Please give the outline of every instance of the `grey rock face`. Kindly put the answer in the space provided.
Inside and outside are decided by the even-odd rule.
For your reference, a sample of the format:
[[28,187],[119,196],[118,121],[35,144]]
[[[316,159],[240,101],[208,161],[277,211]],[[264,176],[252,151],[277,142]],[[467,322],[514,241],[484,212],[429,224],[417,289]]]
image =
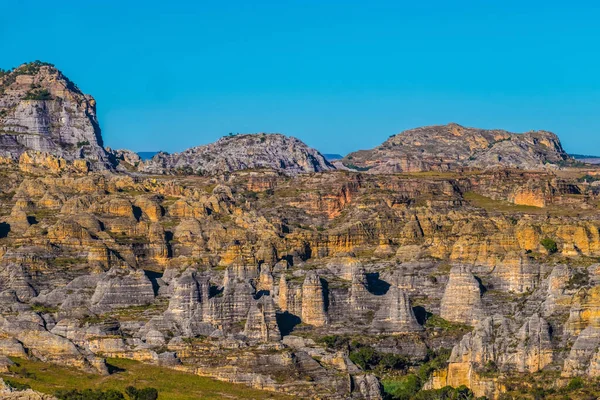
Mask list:
[[151,281],[145,275],[143,271],[137,270],[132,271],[124,275],[119,271],[113,268],[99,281],[91,300],[92,305],[94,310],[101,311],[106,311],[111,309],[145,305],[152,303],[154,299],[154,292]]
[[593,326],[589,326],[580,333],[572,347],[564,364],[562,375],[568,377],[582,375],[586,375],[589,369],[593,377],[598,375],[598,354],[600,343],[600,328]]
[[190,173],[211,175],[246,169],[270,169],[277,170],[290,175],[302,173],[327,171],[335,169],[318,151],[309,147],[298,139],[278,134],[247,134],[221,138],[215,143],[192,148],[180,153],[171,154],[159,153],[139,167],[144,172],[164,174],[165,173]]
[[276,319],[275,305],[271,296],[264,295],[256,302],[252,303],[248,315],[245,326],[244,333],[249,339],[261,342],[278,341],[282,339]]
[[198,279],[195,272],[189,268],[178,278],[172,283],[173,289],[168,308],[165,316],[175,322],[185,336],[193,336],[202,331],[202,322],[204,318],[203,314],[208,310],[208,294],[210,285],[207,279]]
[[0,156],[16,159],[27,150],[32,150],[51,154],[69,160],[84,159],[89,161],[93,169],[105,169],[110,167],[109,156],[103,147],[101,134],[96,115],[96,102],[91,96],[83,94],[72,82],[53,66],[40,63],[23,64],[0,79]]
[[307,274],[302,287],[302,310],[301,317],[303,322],[316,326],[322,326],[328,323],[328,319],[325,302],[322,283],[319,276],[315,272],[311,271]]
[[474,366],[481,367],[490,362],[495,363],[502,370],[516,370],[520,372],[537,372],[552,362],[553,356],[549,324],[537,315],[528,318],[520,328],[512,321],[499,315],[495,315],[485,319],[475,327],[474,331],[465,335],[459,344],[454,347],[450,359],[450,364],[470,363]]
[[478,280],[464,267],[457,266],[452,268],[446,288],[442,299],[440,315],[445,319],[454,322],[462,323],[474,326],[483,318],[483,309],[481,301],[481,295]]
[[133,167],[137,167],[142,161],[141,157],[136,153],[130,150],[124,149],[114,149],[106,148],[107,151],[122,168],[119,169],[126,170],[129,166],[129,168]]
[[[63,337],[54,334],[46,330],[43,325],[44,321],[36,314],[26,314],[24,313],[11,320],[0,317],[0,334],[8,336],[17,339],[24,347],[28,349],[29,353],[43,361],[54,362],[61,362],[65,364],[78,367],[90,372],[98,372],[106,374],[107,370],[104,361],[80,349],[71,341]],[[10,352],[14,351],[14,345],[8,348]]]
[[408,130],[393,136],[381,145],[372,150],[362,150],[348,155],[342,161],[345,166],[367,168],[370,172],[387,173],[395,172],[444,171],[468,167],[485,168],[507,167],[531,170],[540,170],[554,167],[569,158],[556,135],[545,131],[536,131],[519,134],[512,133],[502,130],[488,130],[465,127],[453,123],[446,125],[424,127]]
[[0,398],[7,400],[56,400],[56,397],[32,390],[33,389],[19,390],[20,391],[15,390],[8,385],[0,378]]
[[382,391],[381,385],[378,380],[377,377],[371,374],[366,374],[362,375],[357,375],[353,377],[354,383],[355,388],[356,387],[356,391],[360,393],[363,399],[368,400],[379,400],[383,398],[381,393]]
[[386,333],[395,334],[419,331],[423,329],[418,323],[413,311],[407,294],[402,290],[393,284],[386,294],[384,299],[380,308],[376,313],[373,323],[373,330],[380,333]]

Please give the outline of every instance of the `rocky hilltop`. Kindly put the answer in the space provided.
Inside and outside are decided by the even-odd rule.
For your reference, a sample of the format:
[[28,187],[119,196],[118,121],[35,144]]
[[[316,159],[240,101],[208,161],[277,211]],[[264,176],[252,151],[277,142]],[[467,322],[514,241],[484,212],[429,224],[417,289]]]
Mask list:
[[10,70],[0,72],[0,156],[16,160],[28,151],[44,153],[70,161],[81,160],[88,161],[92,169],[105,169],[110,167],[109,157],[104,148],[96,114],[96,101],[89,95],[83,94],[76,85],[51,64],[35,61]]
[[258,133],[260,134],[238,134],[223,137],[214,143],[189,149],[181,153],[169,154],[162,152],[157,154],[150,160],[141,165],[140,171],[151,173],[182,173],[211,175],[247,169],[271,169],[290,174],[327,171],[335,169],[325,158],[322,154],[306,145],[298,139],[278,134]]
[[408,130],[391,137],[381,145],[371,150],[363,150],[351,153],[341,161],[347,167],[377,173],[460,170],[466,168],[490,168],[507,167],[528,170],[541,170],[551,168],[556,168],[558,164],[563,164],[569,157],[562,148],[559,138],[555,134],[544,131],[537,131],[520,134],[511,133],[503,130],[488,130],[464,127],[457,124],[450,124],[441,126],[430,126]]

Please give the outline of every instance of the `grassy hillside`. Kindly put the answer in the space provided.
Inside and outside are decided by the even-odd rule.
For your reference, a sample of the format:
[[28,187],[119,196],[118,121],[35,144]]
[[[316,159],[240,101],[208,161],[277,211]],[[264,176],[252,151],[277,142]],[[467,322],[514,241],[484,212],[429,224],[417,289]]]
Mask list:
[[46,393],[52,394],[61,389],[115,389],[123,392],[127,386],[132,385],[138,388],[151,387],[159,390],[159,400],[223,399],[291,399],[292,397],[249,388],[243,385],[228,383],[160,367],[140,363],[135,361],[123,359],[108,359],[108,363],[117,371],[109,376],[102,376],[84,373],[78,370],[58,366],[40,362],[20,359],[12,359],[18,364],[10,368],[11,372],[0,374],[1,378],[14,382],[28,385],[35,390]]

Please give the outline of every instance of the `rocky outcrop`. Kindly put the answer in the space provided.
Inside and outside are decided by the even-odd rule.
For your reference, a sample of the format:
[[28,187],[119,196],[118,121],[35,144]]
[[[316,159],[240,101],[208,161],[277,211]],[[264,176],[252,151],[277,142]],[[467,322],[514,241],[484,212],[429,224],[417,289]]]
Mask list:
[[274,303],[270,295],[263,295],[258,301],[253,302],[249,310],[244,329],[244,335],[250,339],[260,342],[269,342],[281,340],[281,336],[277,322]]
[[301,318],[304,323],[319,327],[327,324],[328,320],[323,288],[320,277],[315,272],[309,272],[306,277],[302,286],[302,309]]
[[447,285],[445,289],[441,304],[440,313],[441,317],[449,321],[461,323],[474,326],[483,318],[483,309],[481,301],[481,296],[480,285],[473,275],[469,272],[467,268],[459,266],[452,268]]
[[146,305],[153,302],[155,296],[151,281],[145,275],[143,271],[120,271],[115,268],[113,268],[100,279],[91,300],[92,308],[100,313],[112,309]]
[[11,387],[7,384],[0,378],[0,396],[2,399],[13,400],[57,400],[56,397],[38,392],[31,389],[17,390]]
[[382,392],[382,388],[376,376],[369,374],[363,375],[357,375],[353,377],[353,383],[356,389],[356,392],[360,393],[363,399],[368,400],[378,400],[383,399]]
[[372,326],[373,331],[379,333],[396,334],[421,331],[423,328],[418,323],[412,309],[408,295],[394,284],[389,289],[385,296],[381,301],[381,306],[375,314]]
[[18,159],[24,152],[31,150],[48,154],[69,161],[84,160],[89,162],[93,169],[105,169],[111,166],[108,153],[104,149],[96,114],[96,103],[92,97],[81,92],[78,87],[52,65],[38,62],[20,65],[0,78],[0,156]]
[[486,396],[492,398],[497,398],[499,393],[503,390],[500,383],[493,379],[486,378],[485,374],[491,369],[532,373],[542,370],[552,362],[553,354],[549,324],[537,315],[530,317],[520,328],[512,321],[501,316],[496,315],[487,318],[477,325],[473,332],[466,334],[458,345],[453,348],[447,369],[435,375],[429,384],[430,388],[439,388],[449,385],[455,387],[465,385],[473,390],[477,396]]
[[191,148],[181,153],[170,154],[164,153],[159,153],[140,167],[140,171],[152,173],[188,173],[212,175],[241,170],[256,169],[272,169],[291,175],[301,173],[326,171],[335,169],[319,152],[307,146],[298,139],[278,134],[261,134],[244,134],[223,137],[216,142],[208,145]]
[[459,170],[466,167],[487,168],[507,167],[531,170],[541,170],[550,167],[556,168],[557,164],[569,159],[556,135],[545,131],[538,131],[516,134],[501,130],[488,130],[464,127],[453,123],[447,125],[422,127],[405,131],[392,137],[373,150],[363,150],[349,154],[341,161],[347,168],[357,168],[374,173],[382,173]]
[[595,326],[587,326],[578,336],[570,350],[563,367],[562,375],[566,377],[580,376],[584,376],[591,372],[592,376],[597,376],[598,372],[597,368],[598,358],[597,354],[600,347],[600,328]]

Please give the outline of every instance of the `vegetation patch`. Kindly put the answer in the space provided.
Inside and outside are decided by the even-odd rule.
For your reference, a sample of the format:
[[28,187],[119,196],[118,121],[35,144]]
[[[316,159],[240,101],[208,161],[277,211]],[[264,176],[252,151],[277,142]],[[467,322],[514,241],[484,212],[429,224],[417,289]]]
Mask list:
[[46,89],[37,89],[35,90],[31,90],[27,92],[24,98],[24,100],[52,100],[53,98],[50,92]]
[[[153,388],[157,390],[160,400],[224,399],[286,399],[290,397],[284,395],[257,390],[241,385],[219,381],[162,367],[144,364],[136,361],[124,359],[107,359],[110,366],[116,372],[108,376],[89,374],[76,369],[29,360],[12,358],[19,365],[10,367],[10,372],[0,374],[3,379],[8,379],[12,384],[28,385],[33,389],[47,394],[70,393],[75,396],[84,393],[88,394],[93,393],[115,391],[119,393],[124,397],[101,397],[97,399],[133,399],[144,400],[149,399],[143,397],[131,398],[132,391],[127,388],[133,385],[138,392],[149,393],[143,388]],[[96,399],[96,397],[62,397],[70,399]],[[92,392],[84,392],[89,388]]]
[[438,315],[430,313],[427,313],[425,325],[424,325],[426,329],[436,329],[441,330],[448,333],[462,332],[466,333],[472,330],[472,327],[465,324],[457,323],[445,320],[445,319]]
[[474,192],[467,192],[463,194],[463,198],[468,201],[472,206],[490,211],[502,212],[513,212],[532,213],[539,214],[545,212],[543,208],[532,206],[518,205],[505,201],[492,199]]
[[347,163],[343,163],[344,166],[350,169],[363,172],[370,170],[373,167],[368,166],[364,167],[361,167],[353,164]]
[[[441,349],[437,352],[429,351],[426,361],[417,368],[412,368],[410,373],[398,376],[390,375],[382,379],[384,391],[388,399],[399,400],[424,399],[474,399],[473,394],[469,391],[465,391],[465,387],[458,388],[446,387],[442,389],[422,391],[422,387],[429,379],[433,372],[447,367],[447,363],[451,352],[449,349]],[[465,395],[468,397],[459,397]]]
[[541,240],[540,244],[547,250],[549,254],[553,254],[557,252],[558,250],[557,242],[550,238],[545,238]]

